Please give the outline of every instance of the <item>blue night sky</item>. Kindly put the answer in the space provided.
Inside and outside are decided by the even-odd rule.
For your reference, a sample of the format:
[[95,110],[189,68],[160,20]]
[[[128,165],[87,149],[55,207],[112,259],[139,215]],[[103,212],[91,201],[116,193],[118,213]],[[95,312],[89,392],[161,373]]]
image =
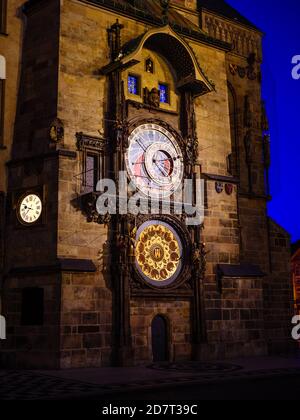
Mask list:
[[227,0],[227,2],[256,25],[265,33],[264,46],[263,87],[263,97],[267,103],[267,108],[271,129],[272,155],[272,164],[270,176],[271,192],[273,199],[269,206],[269,215],[285,228],[292,236],[293,241],[300,239],[300,217],[299,213],[300,191],[299,173],[300,167],[300,80],[293,80],[291,73],[293,67],[292,63],[292,57],[300,54],[300,0]]

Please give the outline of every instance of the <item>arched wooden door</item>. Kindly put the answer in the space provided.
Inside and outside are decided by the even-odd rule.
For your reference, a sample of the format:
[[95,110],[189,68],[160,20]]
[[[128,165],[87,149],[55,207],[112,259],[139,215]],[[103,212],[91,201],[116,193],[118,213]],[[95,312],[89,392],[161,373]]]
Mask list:
[[153,362],[164,362],[169,360],[169,351],[168,347],[169,343],[168,334],[168,325],[166,320],[163,316],[159,315],[153,319],[152,324],[152,342]]

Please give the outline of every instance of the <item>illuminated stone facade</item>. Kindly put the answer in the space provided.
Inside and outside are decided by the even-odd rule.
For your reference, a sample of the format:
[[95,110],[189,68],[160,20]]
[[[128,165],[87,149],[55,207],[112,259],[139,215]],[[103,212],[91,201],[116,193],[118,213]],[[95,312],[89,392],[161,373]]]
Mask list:
[[[268,126],[261,100],[261,32],[231,9],[211,10],[207,1],[203,2],[174,0],[163,5],[160,1],[90,0],[37,0],[27,2],[15,19],[18,2],[10,2],[7,38],[0,38],[0,46],[7,48],[10,88],[7,103],[9,118],[5,120],[5,151],[0,150],[2,202],[2,270],[1,287],[2,309],[8,324],[7,340],[1,343],[1,365],[47,368],[66,368],[142,364],[157,360],[200,360],[259,355],[288,350],[292,309],[289,261],[289,238],[286,232],[267,217],[269,152]],[[130,216],[100,217],[95,210],[96,184],[99,179],[125,169],[129,135],[142,124],[159,125],[179,144],[185,175],[199,177],[205,181],[205,219],[202,227],[187,228],[183,218],[172,215],[134,218]],[[136,247],[136,230],[151,220],[157,220],[168,230],[174,231],[180,240],[168,243],[177,265],[161,267],[159,277],[166,281],[175,274],[174,281],[162,287],[155,283],[156,272],[149,283],[137,270],[135,258],[142,254]],[[36,224],[27,226],[19,223],[16,216],[20,199],[28,193],[35,193],[42,199],[44,211]],[[159,336],[154,330],[153,321],[159,315],[165,324]],[[154,354],[154,340],[160,340],[165,354]],[[161,257],[156,241],[151,251],[157,260]],[[139,259],[143,275],[147,274],[146,261]],[[19,32],[15,50],[10,45]],[[181,251],[180,265],[177,255]]]
[[300,256],[299,245],[297,242],[296,247],[296,248],[293,253],[292,258],[292,280],[294,295],[294,304],[295,312],[296,314],[300,314]]

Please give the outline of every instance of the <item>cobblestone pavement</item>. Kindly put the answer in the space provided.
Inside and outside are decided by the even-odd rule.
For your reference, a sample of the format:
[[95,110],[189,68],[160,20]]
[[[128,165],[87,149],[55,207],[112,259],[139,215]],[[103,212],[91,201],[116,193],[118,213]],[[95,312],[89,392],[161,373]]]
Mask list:
[[83,395],[97,392],[98,388],[97,386],[84,383],[62,379],[44,375],[30,371],[2,371],[0,374],[0,400],[27,400],[50,399],[62,398],[63,395],[67,398],[73,395],[81,394]]
[[[135,391],[159,389],[188,386],[194,384],[200,385],[244,380],[286,377],[300,377],[300,366],[293,367],[261,369],[248,369],[239,365],[227,363],[179,363],[166,365],[154,364],[146,368],[132,368],[132,376],[129,369],[117,369],[111,370],[114,382],[108,379],[110,370],[106,369],[74,370],[70,374],[66,371],[56,372],[16,371],[0,371],[0,400],[64,400],[101,398],[125,395],[130,395],[133,400]],[[137,380],[140,375],[141,380]]]

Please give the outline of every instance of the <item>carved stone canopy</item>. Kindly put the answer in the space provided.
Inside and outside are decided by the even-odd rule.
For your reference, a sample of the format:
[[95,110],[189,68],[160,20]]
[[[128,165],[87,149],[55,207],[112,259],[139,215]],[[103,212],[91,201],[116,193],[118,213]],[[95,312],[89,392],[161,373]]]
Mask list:
[[214,87],[202,70],[193,51],[183,38],[181,38],[168,24],[166,26],[152,29],[137,38],[132,40],[123,46],[119,55],[117,62],[113,63],[101,69],[103,74],[108,74],[112,71],[119,69],[125,70],[143,61],[143,48],[147,48],[158,53],[166,58],[174,70],[176,75],[178,89],[182,89],[187,88],[192,91],[195,97],[214,91]]

